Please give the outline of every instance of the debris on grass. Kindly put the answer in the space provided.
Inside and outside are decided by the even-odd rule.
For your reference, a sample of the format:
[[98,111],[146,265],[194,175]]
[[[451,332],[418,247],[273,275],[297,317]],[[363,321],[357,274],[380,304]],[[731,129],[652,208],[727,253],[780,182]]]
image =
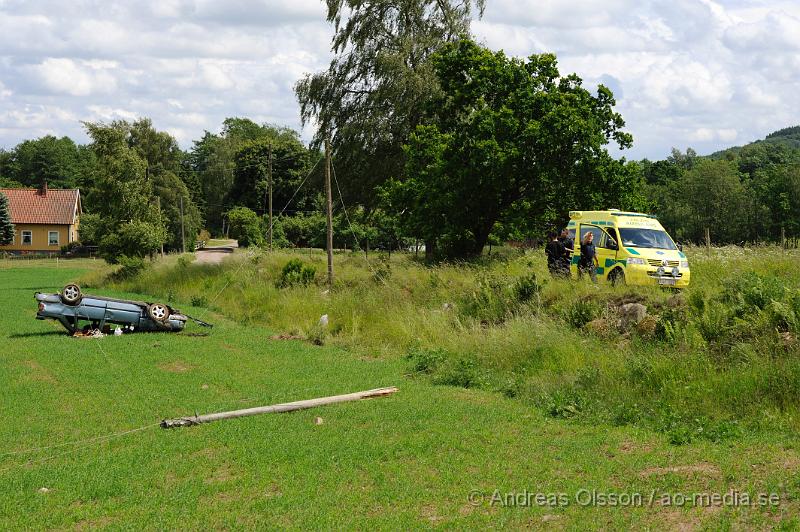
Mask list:
[[271,341],[272,340],[302,340],[305,339],[301,336],[289,333],[281,333],[281,334],[270,336]]
[[88,330],[77,331],[72,334],[73,337],[80,338],[102,338],[106,336],[101,330],[97,329],[90,329]]

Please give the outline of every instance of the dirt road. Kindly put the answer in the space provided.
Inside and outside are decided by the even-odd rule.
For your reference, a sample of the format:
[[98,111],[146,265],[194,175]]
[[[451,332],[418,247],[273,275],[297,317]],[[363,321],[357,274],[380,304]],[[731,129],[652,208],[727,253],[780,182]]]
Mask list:
[[238,246],[238,242],[235,240],[230,240],[220,245],[210,246],[195,252],[196,262],[206,264],[217,264],[222,262],[227,257],[231,255]]

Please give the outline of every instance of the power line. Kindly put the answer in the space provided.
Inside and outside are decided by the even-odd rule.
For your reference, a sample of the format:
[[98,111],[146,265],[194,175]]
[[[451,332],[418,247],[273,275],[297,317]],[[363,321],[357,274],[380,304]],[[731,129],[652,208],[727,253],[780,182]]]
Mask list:
[[[342,193],[338,181],[333,163],[331,161],[331,166],[332,172],[340,198],[342,205],[342,209],[345,215],[346,221],[357,244],[358,242],[358,237],[353,227],[346,209]],[[387,282],[380,273],[373,268],[369,260],[365,250],[364,258],[369,268],[372,272],[385,286],[389,286]]]
[[[206,308],[201,315],[199,319],[201,319],[208,311],[211,306],[228,287],[231,283],[232,278],[236,278],[247,261],[240,261],[239,267],[235,271],[233,276],[229,276],[227,281],[211,301],[207,304]],[[307,175],[301,182],[285,206],[278,215],[279,218],[291,203],[299,192],[302,187],[318,165],[321,159],[318,159]],[[274,221],[270,226],[270,230],[272,230]]]

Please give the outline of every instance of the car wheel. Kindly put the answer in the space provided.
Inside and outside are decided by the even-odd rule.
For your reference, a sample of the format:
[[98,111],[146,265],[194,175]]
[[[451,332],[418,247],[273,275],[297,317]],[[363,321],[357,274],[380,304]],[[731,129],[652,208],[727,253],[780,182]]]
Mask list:
[[621,269],[617,268],[609,274],[609,280],[613,286],[625,285],[625,274]]
[[67,284],[63,289],[60,295],[61,298],[64,303],[70,305],[75,305],[82,299],[82,294],[80,288],[77,284]]
[[156,303],[148,305],[147,310],[148,316],[154,321],[159,324],[163,324],[167,322],[170,313],[168,307],[160,303]]

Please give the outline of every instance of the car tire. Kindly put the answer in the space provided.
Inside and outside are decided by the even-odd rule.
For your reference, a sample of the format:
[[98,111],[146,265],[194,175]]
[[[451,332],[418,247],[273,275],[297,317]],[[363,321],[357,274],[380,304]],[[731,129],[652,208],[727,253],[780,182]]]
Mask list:
[[168,321],[170,313],[169,309],[166,305],[159,303],[155,303],[147,305],[147,314],[156,324],[161,325],[165,325]]
[[80,288],[77,284],[71,283],[64,286],[60,295],[62,302],[68,305],[77,305],[81,301],[82,297],[82,293]]
[[625,276],[624,272],[619,268],[614,269],[609,275],[609,279],[610,283],[614,286],[619,286],[625,284]]

